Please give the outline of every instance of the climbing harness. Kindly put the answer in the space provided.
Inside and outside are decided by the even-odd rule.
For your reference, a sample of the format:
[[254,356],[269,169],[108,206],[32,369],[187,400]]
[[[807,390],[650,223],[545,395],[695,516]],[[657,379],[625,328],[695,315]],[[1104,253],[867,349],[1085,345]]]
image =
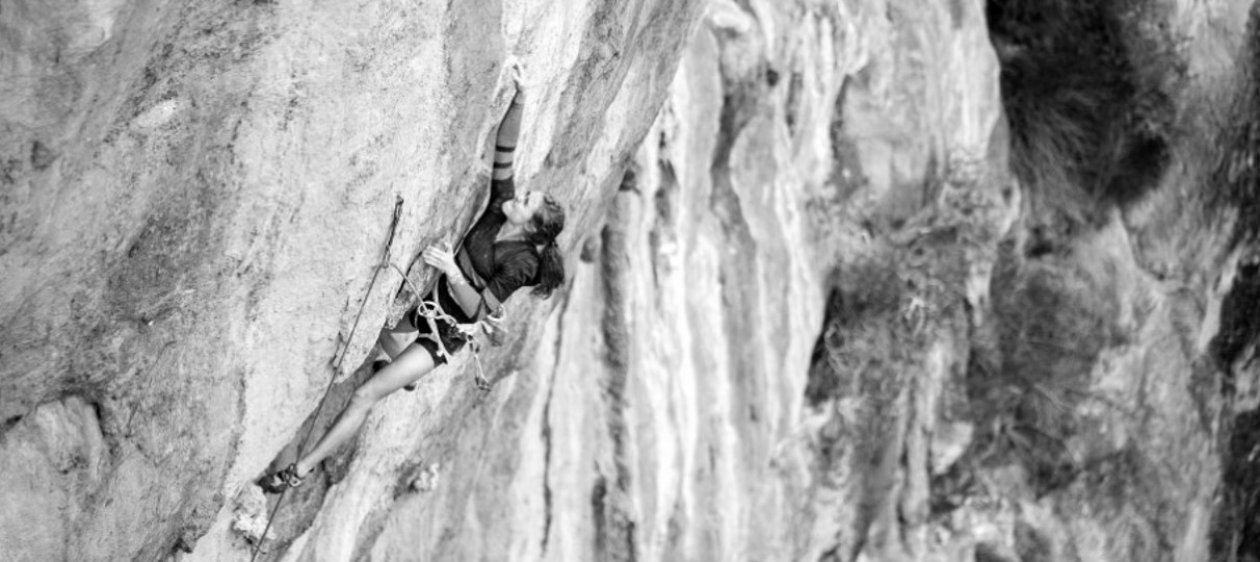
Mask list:
[[[437,299],[427,300],[422,298],[417,305],[417,314],[424,318],[429,328],[428,332],[418,336],[435,343],[439,357],[448,361],[452,360],[452,355],[446,347],[441,337],[442,333],[439,322],[454,327],[457,335],[468,345],[476,367],[474,381],[479,390],[488,391],[491,387],[479,357],[481,343],[477,337],[479,333],[490,336],[497,330],[491,322],[500,318],[491,314],[483,315],[471,322],[461,323],[443,309]],[[414,294],[423,295],[400,268],[393,263],[389,263],[402,277],[404,281]]]

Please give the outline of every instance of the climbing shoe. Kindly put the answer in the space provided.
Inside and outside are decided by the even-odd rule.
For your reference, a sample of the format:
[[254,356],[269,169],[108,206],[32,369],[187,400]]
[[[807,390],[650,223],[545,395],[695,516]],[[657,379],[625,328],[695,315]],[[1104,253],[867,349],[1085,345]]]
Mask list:
[[303,483],[303,479],[297,473],[296,464],[291,464],[282,470],[263,477],[256,483],[267,493],[276,494],[280,493],[289,488],[295,488],[299,486]]

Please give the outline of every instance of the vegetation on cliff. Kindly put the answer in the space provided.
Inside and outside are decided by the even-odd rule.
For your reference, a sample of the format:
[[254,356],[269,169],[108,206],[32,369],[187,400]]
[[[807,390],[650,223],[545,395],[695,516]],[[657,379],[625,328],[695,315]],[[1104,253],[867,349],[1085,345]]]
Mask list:
[[1136,0],[994,0],[986,5],[992,40],[1002,62],[1002,99],[1011,130],[1012,169],[1027,189],[1027,200],[1035,221],[1034,240],[1026,250],[1032,255],[1042,255],[1062,248],[1068,239],[1100,223],[1110,207],[1134,202],[1156,186],[1169,161],[1175,111],[1168,93],[1182,82],[1182,65],[1173,54],[1172,40],[1158,41],[1133,30],[1153,9]]

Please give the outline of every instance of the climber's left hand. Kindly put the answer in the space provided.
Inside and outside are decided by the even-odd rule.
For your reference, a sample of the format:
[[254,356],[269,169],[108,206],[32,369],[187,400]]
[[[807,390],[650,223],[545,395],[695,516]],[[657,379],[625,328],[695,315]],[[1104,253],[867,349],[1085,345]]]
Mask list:
[[448,249],[444,243],[440,243],[428,247],[423,252],[422,256],[425,263],[451,276],[461,274],[452,252]]

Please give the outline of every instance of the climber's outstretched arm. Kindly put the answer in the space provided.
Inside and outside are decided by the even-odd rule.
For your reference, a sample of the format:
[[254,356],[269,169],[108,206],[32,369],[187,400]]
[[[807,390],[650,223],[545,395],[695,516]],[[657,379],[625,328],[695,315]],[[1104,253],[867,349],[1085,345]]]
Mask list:
[[497,131],[492,178],[496,180],[504,180],[511,179],[513,175],[513,151],[515,150],[519,133],[524,100],[524,95],[518,83],[516,93]]

